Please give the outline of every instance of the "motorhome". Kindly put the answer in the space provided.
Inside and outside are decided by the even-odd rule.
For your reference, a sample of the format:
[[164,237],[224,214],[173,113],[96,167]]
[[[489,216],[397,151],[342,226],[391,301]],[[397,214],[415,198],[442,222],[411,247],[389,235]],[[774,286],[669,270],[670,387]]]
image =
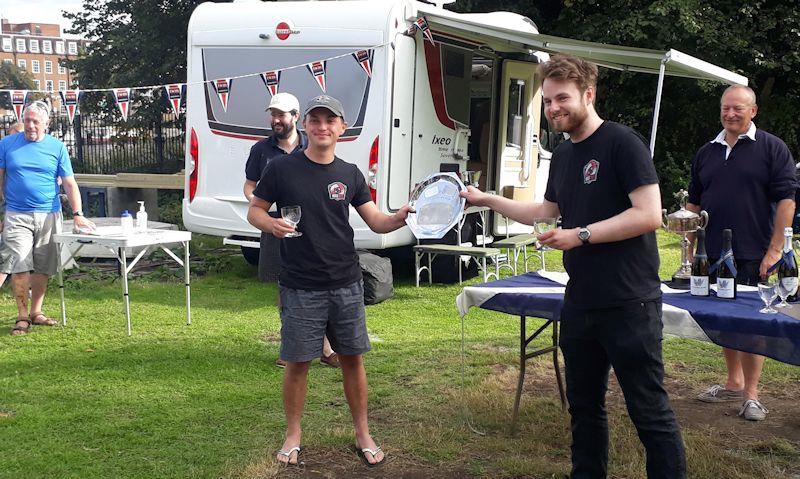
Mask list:
[[[542,116],[540,88],[535,67],[552,52],[567,51],[610,67],[660,74],[656,114],[664,75],[678,75],[740,83],[747,79],[670,49],[666,52],[595,44],[541,35],[532,20],[510,12],[460,14],[442,8],[451,1],[369,0],[365,1],[305,1],[206,3],[197,6],[188,26],[186,187],[183,208],[184,223],[190,231],[227,237],[229,243],[258,248],[258,233],[246,220],[248,204],[242,193],[245,161],[254,142],[271,134],[266,108],[273,93],[290,92],[299,98],[301,104],[324,92],[342,101],[348,126],[337,147],[337,156],[358,166],[366,177],[372,198],[382,212],[392,213],[405,204],[414,185],[432,173],[443,171],[480,171],[480,187],[519,199],[541,199],[548,169],[549,150],[561,136],[548,131]],[[357,248],[382,249],[412,244],[415,240],[407,228],[386,234],[374,234],[351,208],[351,219]],[[491,236],[530,231],[527,226],[507,223],[498,217],[490,220]]]

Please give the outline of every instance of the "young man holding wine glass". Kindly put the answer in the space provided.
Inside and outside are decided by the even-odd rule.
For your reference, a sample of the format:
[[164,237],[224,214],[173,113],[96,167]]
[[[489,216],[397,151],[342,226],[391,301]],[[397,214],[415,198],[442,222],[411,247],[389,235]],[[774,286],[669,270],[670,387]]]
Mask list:
[[[784,245],[784,228],[791,226],[795,208],[795,194],[797,187],[794,161],[788,148],[782,140],[756,127],[753,121],[758,111],[755,94],[751,88],[741,85],[727,87],[721,98],[720,117],[723,129],[712,141],[701,147],[693,159],[687,209],[696,212],[704,210],[710,215],[706,229],[706,248],[710,263],[715,264],[722,254],[722,234],[725,229],[732,230],[733,239],[732,250],[737,269],[737,284],[756,285],[760,278],[766,278],[770,267],[781,259]],[[757,389],[765,357],[724,347],[723,351],[727,368],[727,378],[724,384],[714,385],[697,397],[703,402],[742,402],[739,415],[749,420],[764,420],[768,411],[759,400]]]
[[[370,347],[365,321],[362,277],[353,240],[353,230],[349,223],[349,210],[351,205],[374,232],[386,233],[403,227],[409,210],[407,204],[391,216],[381,212],[372,200],[364,177],[358,167],[335,156],[336,143],[347,127],[342,104],[330,96],[320,95],[306,105],[303,124],[308,137],[308,149],[274,159],[266,168],[255,190],[248,213],[248,221],[259,229],[284,239],[281,243],[282,270],[279,281],[281,300],[281,358],[287,362],[283,384],[283,399],[287,425],[285,442],[277,455],[278,462],[293,465],[301,463],[301,419],[307,388],[307,375],[310,361],[321,354],[323,339],[326,332],[340,359],[345,394],[354,424],[356,453],[368,467],[384,464],[385,454],[370,435],[367,418],[367,380],[362,356]],[[302,209],[299,222],[295,227],[283,219],[270,217],[266,212],[274,202],[279,207],[298,206]],[[301,236],[287,237],[295,231],[302,232]]]
[[539,67],[545,112],[548,122],[557,131],[568,133],[571,138],[554,149],[544,203],[526,203],[484,193],[470,186],[463,195],[470,204],[486,206],[516,221],[530,225],[534,218],[562,216],[562,227],[537,235],[542,244],[564,251],[563,262],[569,276],[562,313],[560,347],[564,356],[572,435],[572,478],[602,478],[607,476],[608,428],[605,401],[609,373],[612,366],[623,392],[628,411],[646,451],[648,478],[686,478],[685,454],[680,431],[663,385],[661,298],[655,230],[661,226],[661,206],[658,179],[644,139],[632,129],[600,118],[594,106],[596,92],[597,66],[568,55],[556,55]]

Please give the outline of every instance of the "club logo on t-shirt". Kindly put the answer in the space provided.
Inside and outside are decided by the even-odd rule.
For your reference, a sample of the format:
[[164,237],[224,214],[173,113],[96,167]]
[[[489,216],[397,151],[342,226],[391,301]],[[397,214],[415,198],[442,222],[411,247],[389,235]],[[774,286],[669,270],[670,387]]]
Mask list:
[[345,200],[347,191],[347,186],[340,182],[333,182],[327,186],[330,200],[341,201]]
[[596,159],[592,159],[584,166],[583,171],[583,176],[584,184],[589,184],[597,180],[598,173],[600,164]]

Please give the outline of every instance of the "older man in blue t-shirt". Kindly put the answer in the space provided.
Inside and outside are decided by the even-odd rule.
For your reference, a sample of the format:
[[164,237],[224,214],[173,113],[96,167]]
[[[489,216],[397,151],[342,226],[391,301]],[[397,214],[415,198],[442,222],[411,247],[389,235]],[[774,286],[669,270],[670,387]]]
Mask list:
[[[74,178],[70,159],[64,143],[45,133],[49,120],[49,107],[43,102],[37,101],[27,107],[24,116],[24,132],[7,137],[0,144],[0,193],[6,199],[6,214],[3,231],[3,242],[7,252],[0,265],[0,274],[13,274],[12,279],[18,310],[18,317],[11,335],[22,335],[27,333],[32,325],[54,326],[58,322],[42,314],[42,306],[49,276],[57,271],[59,258],[57,246],[53,240],[53,235],[60,232],[62,220],[58,184],[60,178],[73,212],[76,227],[88,228],[93,225],[83,217],[79,188]],[[30,308],[28,302],[28,291],[30,287],[31,293]]]

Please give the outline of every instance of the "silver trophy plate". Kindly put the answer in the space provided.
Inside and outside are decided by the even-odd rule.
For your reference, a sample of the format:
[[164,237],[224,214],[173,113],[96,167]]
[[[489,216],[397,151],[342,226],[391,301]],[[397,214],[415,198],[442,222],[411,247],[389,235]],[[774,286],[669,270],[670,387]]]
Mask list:
[[465,199],[460,196],[460,192],[467,189],[455,173],[434,173],[418,184],[411,195],[409,205],[416,211],[407,216],[406,222],[410,229],[417,239],[440,239],[460,221],[464,210]]

